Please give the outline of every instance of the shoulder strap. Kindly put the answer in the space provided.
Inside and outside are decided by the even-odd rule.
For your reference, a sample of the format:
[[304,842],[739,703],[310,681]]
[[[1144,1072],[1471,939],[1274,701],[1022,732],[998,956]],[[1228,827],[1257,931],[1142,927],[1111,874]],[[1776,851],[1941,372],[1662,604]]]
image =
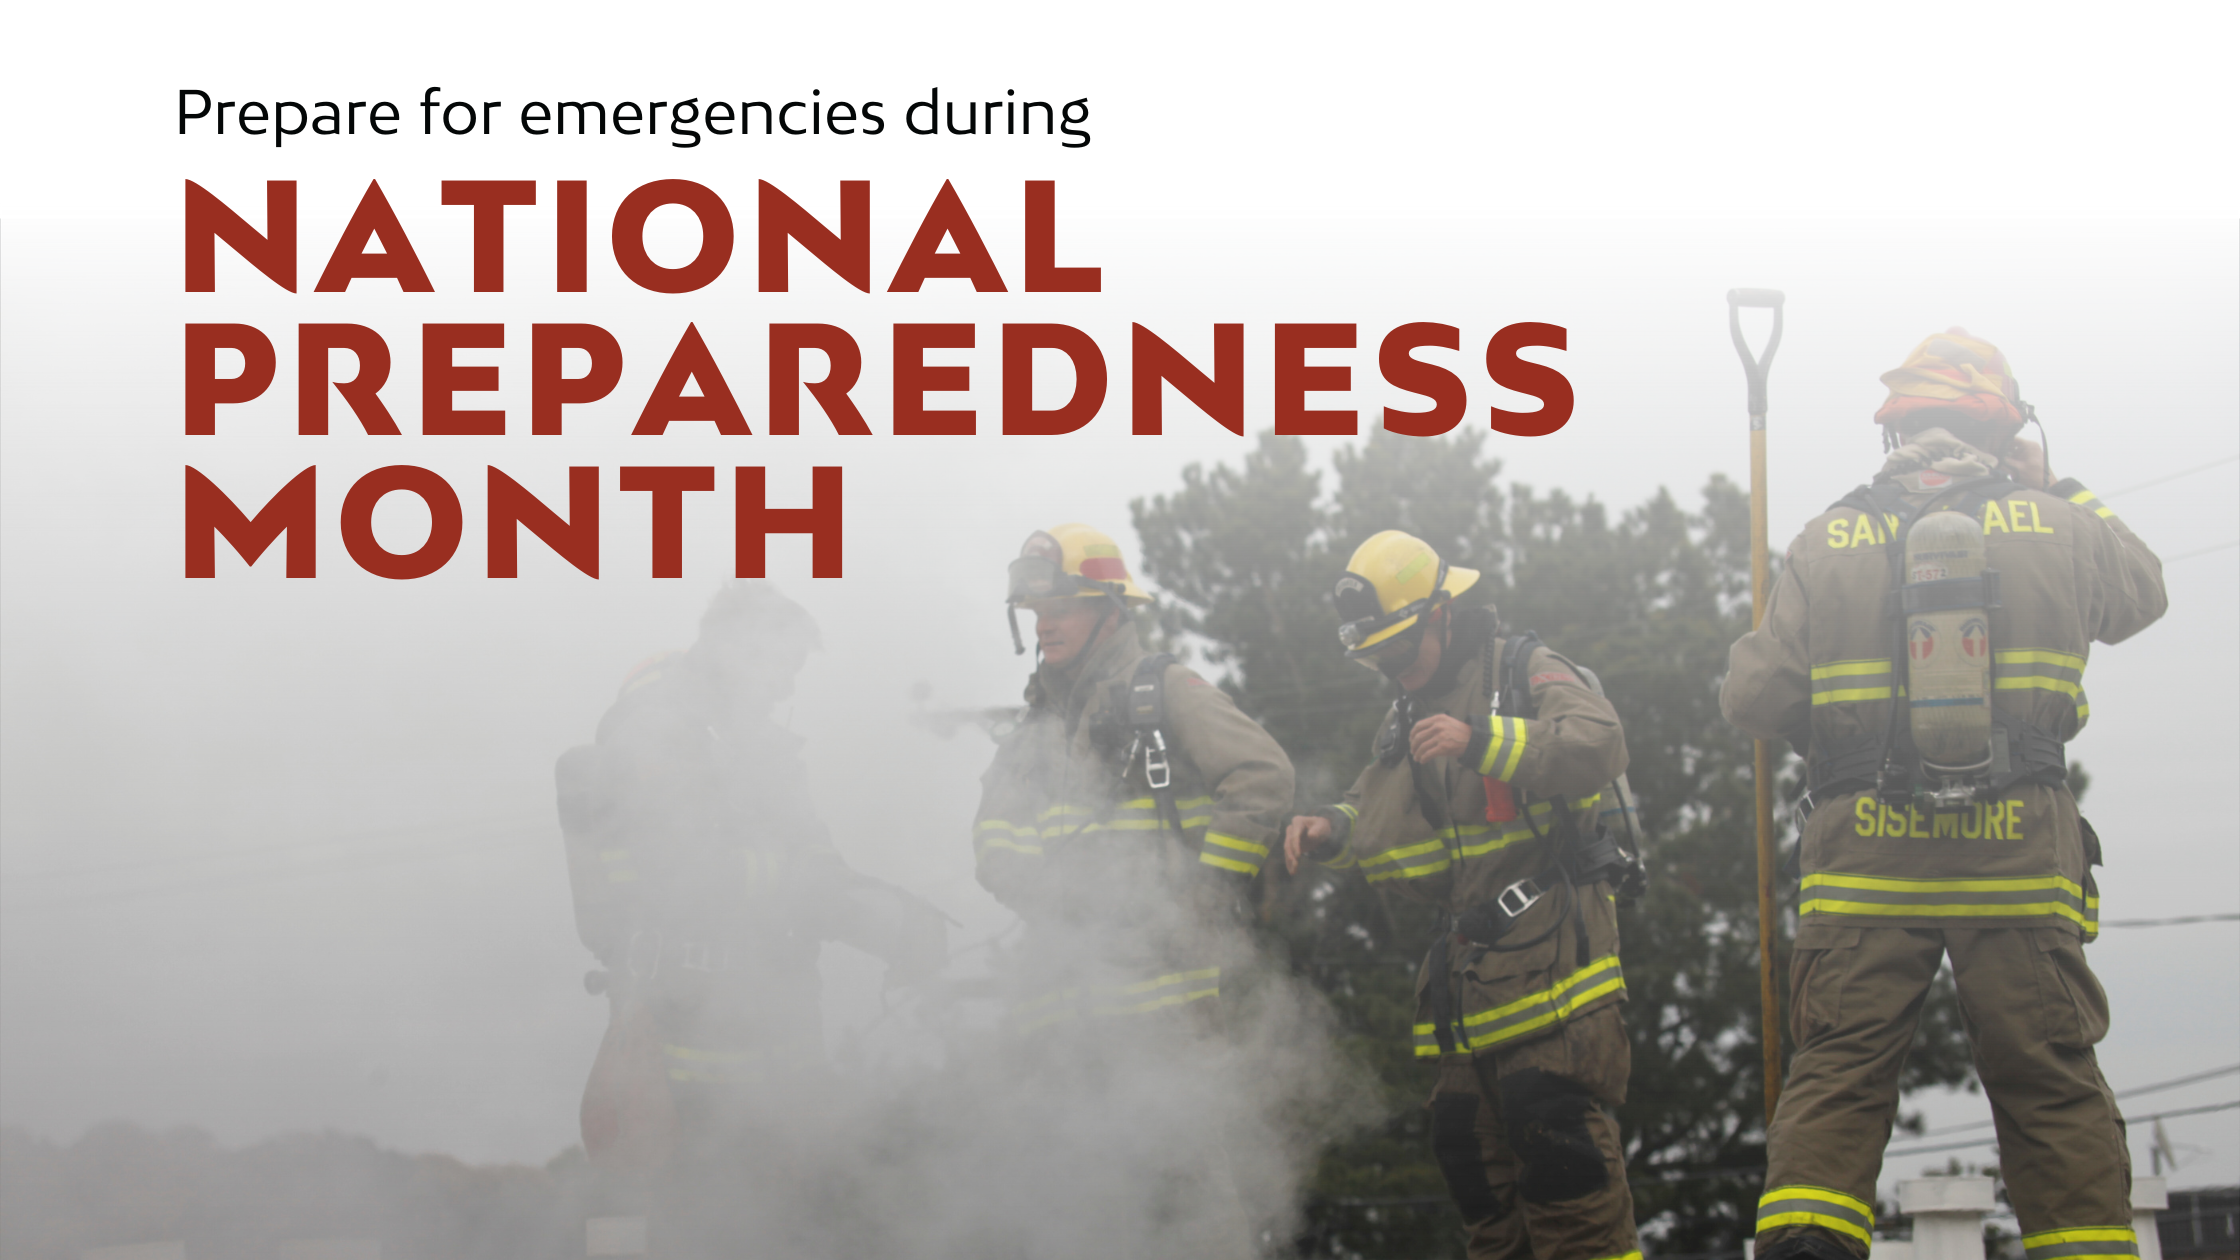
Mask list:
[[1509,636],[1501,653],[1494,711],[1500,716],[1531,718],[1536,716],[1536,707],[1529,684],[1529,664],[1534,651],[1544,645],[1534,632],[1527,630]]
[[1127,761],[1121,769],[1124,777],[1140,753],[1162,825],[1179,836],[1182,830],[1173,782],[1165,720],[1164,672],[1177,660],[1172,654],[1163,652],[1145,656],[1134,668],[1124,699],[1126,718],[1133,736]]

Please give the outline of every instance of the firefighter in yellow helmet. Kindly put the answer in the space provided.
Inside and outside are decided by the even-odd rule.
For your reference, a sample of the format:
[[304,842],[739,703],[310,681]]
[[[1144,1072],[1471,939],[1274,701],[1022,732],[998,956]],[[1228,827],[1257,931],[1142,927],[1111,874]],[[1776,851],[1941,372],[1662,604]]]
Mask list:
[[[1016,968],[1008,1032],[1049,1114],[1036,1117],[1038,1180],[1059,1166],[1081,1165],[1069,1211],[1093,1220],[1093,1195],[1160,1186],[1159,1202],[1117,1215],[1155,1218],[1161,1254],[1250,1256],[1249,1231],[1218,1144],[1222,974],[1243,946],[1233,907],[1261,868],[1293,801],[1293,769],[1282,748],[1224,694],[1168,655],[1144,652],[1130,610],[1150,602],[1107,534],[1069,523],[1030,535],[1010,569],[1007,602],[1016,639],[1018,610],[1031,614],[1039,660],[1026,689],[1027,712],[987,770],[973,834],[980,883],[1025,920],[1026,938],[1006,955]],[[1124,1143],[1082,1110],[1134,1099]]]
[[1761,626],[1734,645],[1721,703],[1728,720],[1760,739],[1787,738],[1805,757],[1810,789],[1802,807],[1802,885],[1789,1011],[1796,1050],[1769,1134],[1768,1174],[1757,1217],[1760,1260],[1854,1260],[1869,1253],[1876,1183],[1899,1098],[1900,1071],[1929,985],[1948,957],[1999,1136],[2001,1172],[2031,1260],[2135,1257],[2124,1125],[2092,1051],[2108,1029],[2109,1008],[2081,948],[2097,934],[2099,844],[2067,785],[2063,749],[2090,714],[2081,682],[2091,642],[2119,643],[2158,619],[2167,605],[2158,559],[2115,514],[2075,480],[2053,481],[2042,449],[2017,437],[2030,413],[1997,347],[1957,328],[1929,337],[1883,379],[1891,393],[1876,418],[1892,451],[1875,477],[1810,522],[1789,549]]
[[1449,565],[1422,539],[1390,529],[1360,545],[1335,588],[1346,654],[1393,680],[1397,694],[1367,766],[1339,804],[1289,822],[1284,855],[1291,870],[1309,856],[1438,907],[1452,918],[1419,972],[1414,1052],[1439,1070],[1430,1103],[1434,1154],[1466,1223],[1472,1260],[1618,1260],[1640,1256],[1617,1125],[1609,1110],[1624,1100],[1631,1054],[1619,1010],[1625,991],[1619,964],[1615,895],[1639,877],[1621,725],[1592,674],[1522,634],[1503,634],[1493,607],[1464,602],[1479,573]]

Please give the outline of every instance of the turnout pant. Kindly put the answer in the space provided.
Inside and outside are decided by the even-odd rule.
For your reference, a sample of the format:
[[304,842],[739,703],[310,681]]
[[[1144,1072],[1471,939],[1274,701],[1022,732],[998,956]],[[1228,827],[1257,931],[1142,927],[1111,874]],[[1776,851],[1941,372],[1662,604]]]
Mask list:
[[2067,928],[1964,928],[1937,930],[1809,924],[1800,931],[1792,970],[1791,1029],[1797,1047],[1769,1134],[1768,1186],[1758,1211],[1757,1252],[1805,1229],[1820,1229],[1863,1258],[1868,1253],[1875,1188],[1899,1099],[1899,1078],[1927,993],[1944,957],[1950,957],[1977,1072],[1992,1105],[2002,1175],[2031,1260],[2137,1257],[2129,1200],[2131,1174],[2123,1121],[2092,1050],[2110,1026],[2106,995],[2085,960],[2078,934]]
[[1569,1022],[1549,1036],[1469,1057],[1450,1055],[1441,1060],[1437,1085],[1429,1102],[1435,1155],[1468,1229],[1469,1260],[1640,1260],[1618,1126],[1607,1109],[1623,1101],[1631,1056],[1619,1007],[1612,1005]]

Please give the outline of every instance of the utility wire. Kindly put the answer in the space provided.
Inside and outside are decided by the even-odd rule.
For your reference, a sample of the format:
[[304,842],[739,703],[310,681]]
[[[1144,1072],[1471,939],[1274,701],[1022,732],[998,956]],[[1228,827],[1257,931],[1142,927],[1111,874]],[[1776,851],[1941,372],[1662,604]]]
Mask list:
[[[2141,1123],[2169,1118],[2217,1112],[2240,1108],[2240,1098],[2215,1104],[2172,1110],[2150,1115],[2125,1117],[2126,1123]],[[1996,1137],[1987,1137],[1974,1140],[1920,1147],[1886,1150],[1885,1159],[1950,1151],[1996,1144]]]
[[2240,547],[2240,539],[2238,539],[2169,557],[2162,561],[2165,565],[2176,562],[2230,549],[2236,547]]
[[[2236,1063],[2166,1081],[2139,1086],[2115,1093],[2113,1097],[2121,1099],[2145,1095],[2240,1072],[2240,1063]],[[1934,1129],[1912,1136],[1916,1138],[1926,1138],[1991,1127],[1994,1121],[1984,1120]]]
[[2162,484],[2240,460],[2240,455],[2231,455],[2191,468],[2161,476],[2114,491],[2098,495],[2103,499]]
[[2219,914],[2197,915],[2158,919],[2135,919],[2103,921],[2098,925],[2103,929],[2153,927],[2191,924],[2211,922],[2240,921],[2240,913],[2223,913]]

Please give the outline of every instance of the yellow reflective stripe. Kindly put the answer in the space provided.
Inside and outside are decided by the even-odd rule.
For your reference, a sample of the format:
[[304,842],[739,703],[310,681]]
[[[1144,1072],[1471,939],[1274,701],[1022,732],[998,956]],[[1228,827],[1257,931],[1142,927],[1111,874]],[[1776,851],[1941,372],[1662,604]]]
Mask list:
[[2068,502],[2089,508],[2102,518],[2113,518],[2115,513],[2103,504],[2094,493],[2088,490],[2081,490],[2069,497]]
[[1994,652],[1993,685],[1995,690],[2041,689],[2064,695],[2080,706],[2083,702],[2081,677],[2087,661],[2083,655],[2047,649],[2012,649]]
[[1576,970],[1546,989],[1533,992],[1504,1005],[1465,1016],[1462,1022],[1466,1028],[1498,1020],[1521,1011],[1550,997],[1582,983],[1605,971],[1616,971],[1619,966],[1619,957],[1612,955],[1598,959]]
[[1451,860],[1443,852],[1435,863],[1414,867],[1365,873],[1366,882],[1375,883],[1397,878],[1426,878],[1444,873],[1451,869]]
[[2052,650],[2040,649],[1995,650],[1994,661],[2000,664],[2018,663],[2049,664],[2080,671],[2085,668],[2087,661],[2084,656]]
[[2109,1226],[2050,1230],[2023,1236],[2027,1260],[2132,1260],[2140,1254],[2135,1230],[2127,1227]]
[[627,860],[631,852],[628,847],[610,848],[598,850],[597,855],[601,862],[611,864]]
[[1890,660],[1886,659],[1842,661],[1811,667],[1810,678],[1815,681],[1828,678],[1883,674],[1890,673]]
[[1218,997],[1219,966],[1166,974],[1150,980],[1115,987],[1103,991],[1111,1000],[1091,1008],[1091,1015],[1141,1014],[1171,1006]]
[[1890,687],[1884,687],[1850,689],[1839,691],[1815,693],[1812,698],[1812,705],[1871,700],[1889,700],[1892,695]]
[[1203,864],[1249,876],[1256,875],[1260,869],[1258,865],[1208,852],[1200,852],[1198,860]]
[[1596,1258],[1598,1260],[1642,1260],[1643,1253],[1636,1250],[1607,1257]]
[[1785,1186],[1765,1193],[1759,1201],[1755,1228],[1760,1233],[1784,1225],[1811,1225],[1845,1234],[1870,1244],[1874,1218],[1872,1206],[1836,1190],[1813,1186]]
[[1509,826],[1488,840],[1475,844],[1458,846],[1454,851],[1456,857],[1473,857],[1500,850],[1515,844],[1536,838],[1529,825],[1520,822]]
[[[1451,829],[1458,842],[1463,837],[1493,832],[1492,838],[1476,844],[1457,844],[1452,855],[1458,859],[1478,856],[1500,850],[1522,841],[1537,838],[1528,817],[1543,820],[1541,834],[1545,834],[1546,824],[1557,803],[1553,801],[1541,801],[1533,804],[1526,813],[1527,817],[1501,826],[1499,830],[1488,826],[1467,824]],[[1575,811],[1589,811],[1600,801],[1598,792],[1592,795],[1573,799],[1569,806]]]
[[1204,836],[1204,843],[1248,853],[1264,858],[1269,852],[1268,846],[1226,834],[1208,830]]
[[609,882],[618,883],[626,883],[637,882],[639,878],[638,874],[633,870],[615,870],[608,873]]
[[[1809,671],[1813,705],[1870,700],[1889,700],[1892,696],[1890,683],[1891,663],[1889,659],[1834,661],[1814,667]],[[1880,680],[1879,685],[1856,685],[1874,679]]]
[[1477,767],[1478,774],[1507,781],[1515,774],[1528,741],[1528,727],[1526,719],[1496,716],[1490,719],[1490,736],[1486,750]]
[[1583,1006],[1612,993],[1623,992],[1625,986],[1617,955],[1609,955],[1589,963],[1546,988],[1492,1009],[1467,1015],[1461,1022],[1467,1048],[1473,1052],[1512,1039],[1565,1018]]
[[2000,677],[1993,681],[1994,690],[2042,689],[2065,695],[2074,700],[2081,699],[2082,689],[2078,683],[2039,676]]
[[1451,868],[1451,860],[1444,838],[1436,837],[1416,844],[1387,851],[1361,860],[1360,864],[1369,882],[1378,882],[1394,878],[1421,878],[1443,873]]
[[1818,913],[1886,917],[2026,917],[2052,914],[2097,932],[2098,897],[2088,899],[2079,885],[2057,874],[2033,877],[1930,880],[1869,877],[1824,871],[1804,877],[1800,914]]
[[1437,1057],[1441,1052],[1437,1042],[1435,1025],[1431,1023],[1419,1023],[1414,1026],[1414,1053],[1417,1058]]
[[1387,863],[1404,862],[1410,858],[1435,851],[1444,852],[1446,847],[1440,838],[1434,838],[1411,846],[1388,850],[1362,860],[1363,867]]
[[1359,813],[1357,808],[1349,804],[1341,802],[1335,806],[1336,810],[1346,815],[1349,820],[1358,821]]
[[983,855],[995,850],[1003,850],[1018,853],[1025,856],[1040,857],[1044,855],[1044,850],[1040,845],[1024,844],[1007,838],[997,837],[983,841],[978,847],[977,852]]

